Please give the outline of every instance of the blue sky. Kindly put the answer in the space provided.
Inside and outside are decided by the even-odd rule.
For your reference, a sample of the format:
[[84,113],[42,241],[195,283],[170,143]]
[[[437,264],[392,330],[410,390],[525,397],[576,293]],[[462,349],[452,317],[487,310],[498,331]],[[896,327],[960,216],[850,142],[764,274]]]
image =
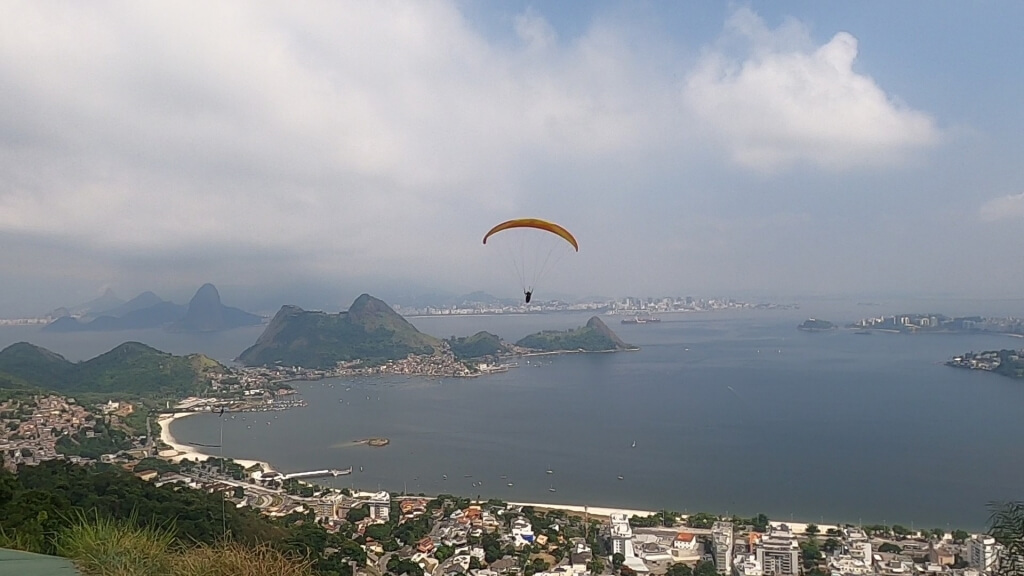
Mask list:
[[521,215],[554,219],[576,232],[582,249],[543,280],[546,291],[581,295],[855,295],[892,293],[987,298],[1015,297],[1024,277],[1018,254],[1023,243],[1024,49],[1017,38],[1024,5],[1012,2],[781,2],[717,3],[615,2],[499,2],[457,2],[125,3],[11,2],[0,28],[0,282],[0,315],[19,315],[86,300],[110,286],[125,298],[147,289],[181,302],[203,282],[215,282],[228,300],[272,308],[286,302],[326,308],[344,306],[359,292],[486,291],[509,297],[519,289],[479,239],[492,223]]

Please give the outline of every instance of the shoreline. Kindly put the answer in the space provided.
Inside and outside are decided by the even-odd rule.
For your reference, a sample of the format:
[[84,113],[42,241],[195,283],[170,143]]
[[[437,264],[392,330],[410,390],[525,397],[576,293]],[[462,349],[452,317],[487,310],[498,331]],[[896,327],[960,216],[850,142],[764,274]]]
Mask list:
[[[173,455],[161,455],[165,451],[160,451],[160,458],[176,463],[186,459],[198,461],[204,461],[210,458],[221,458],[222,456],[202,452],[196,447],[178,442],[170,431],[170,425],[178,420],[201,413],[202,412],[177,412],[169,414],[164,414],[158,418],[157,422],[161,427],[160,441],[169,446],[177,453]],[[223,456],[223,458],[232,460],[246,468],[260,466],[265,472],[274,471],[273,467],[265,461],[241,459],[233,458],[229,456]]]
[[[177,453],[172,456],[161,456],[161,458],[177,463],[184,459],[200,461],[219,456],[202,452],[195,447],[178,442],[170,432],[170,424],[177,420],[202,413],[200,412],[178,412],[171,414],[166,414],[157,419],[161,427],[161,442],[172,447]],[[549,503],[511,502],[507,503],[516,506],[527,506],[542,510],[557,510],[582,514],[586,513],[594,517],[609,518],[613,514],[624,514],[628,517],[637,516],[643,517],[655,515],[659,511],[611,507]],[[841,524],[819,524],[812,522],[802,522],[795,519],[791,521],[777,520],[770,520],[769,525],[774,526],[786,525],[796,534],[804,534],[808,525],[815,524],[822,535],[829,529],[839,529]],[[277,470],[267,461],[237,459],[225,454],[224,459],[229,459],[245,467],[260,466],[266,472]],[[685,519],[689,515],[681,515],[680,519]],[[677,527],[684,532],[686,527]],[[429,498],[437,498],[436,494]]]

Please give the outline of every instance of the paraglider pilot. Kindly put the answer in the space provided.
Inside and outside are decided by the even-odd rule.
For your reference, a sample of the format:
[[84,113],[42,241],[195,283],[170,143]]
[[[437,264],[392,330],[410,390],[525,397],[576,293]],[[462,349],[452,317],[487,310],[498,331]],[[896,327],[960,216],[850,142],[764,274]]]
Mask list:
[[532,289],[530,290],[526,290],[524,291],[525,297],[525,301],[526,303],[530,303],[532,296]]

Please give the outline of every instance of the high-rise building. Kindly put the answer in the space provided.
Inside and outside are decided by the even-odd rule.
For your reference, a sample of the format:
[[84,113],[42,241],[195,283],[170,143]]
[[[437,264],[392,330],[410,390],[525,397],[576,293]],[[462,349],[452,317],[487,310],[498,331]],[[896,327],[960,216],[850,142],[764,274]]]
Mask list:
[[787,525],[771,526],[768,531],[755,546],[755,553],[758,561],[762,567],[765,576],[797,576],[799,569],[799,547],[795,536]]
[[729,575],[732,571],[732,553],[734,534],[733,524],[730,522],[715,522],[712,527],[712,535],[711,544],[716,568],[718,573],[724,575]]
[[382,491],[373,495],[368,501],[370,517],[375,520],[386,522],[389,520],[390,512],[390,495],[387,491]]
[[630,524],[628,518],[625,514],[611,514],[611,520],[610,535],[612,554],[621,553],[626,559],[635,556],[632,540],[633,536]]
[[985,535],[974,535],[969,541],[969,566],[983,572],[991,573],[998,568],[999,557],[1003,547],[995,541],[993,537]]

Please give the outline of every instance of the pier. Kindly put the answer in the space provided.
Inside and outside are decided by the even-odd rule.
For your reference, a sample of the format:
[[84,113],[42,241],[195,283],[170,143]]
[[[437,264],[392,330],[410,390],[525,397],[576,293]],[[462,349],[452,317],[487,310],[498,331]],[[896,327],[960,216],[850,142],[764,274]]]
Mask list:
[[284,480],[302,478],[309,478],[331,476],[338,477],[336,476],[348,475],[352,473],[353,469],[351,467],[342,470],[334,469],[327,469],[311,471],[299,472],[284,474],[280,477]]

